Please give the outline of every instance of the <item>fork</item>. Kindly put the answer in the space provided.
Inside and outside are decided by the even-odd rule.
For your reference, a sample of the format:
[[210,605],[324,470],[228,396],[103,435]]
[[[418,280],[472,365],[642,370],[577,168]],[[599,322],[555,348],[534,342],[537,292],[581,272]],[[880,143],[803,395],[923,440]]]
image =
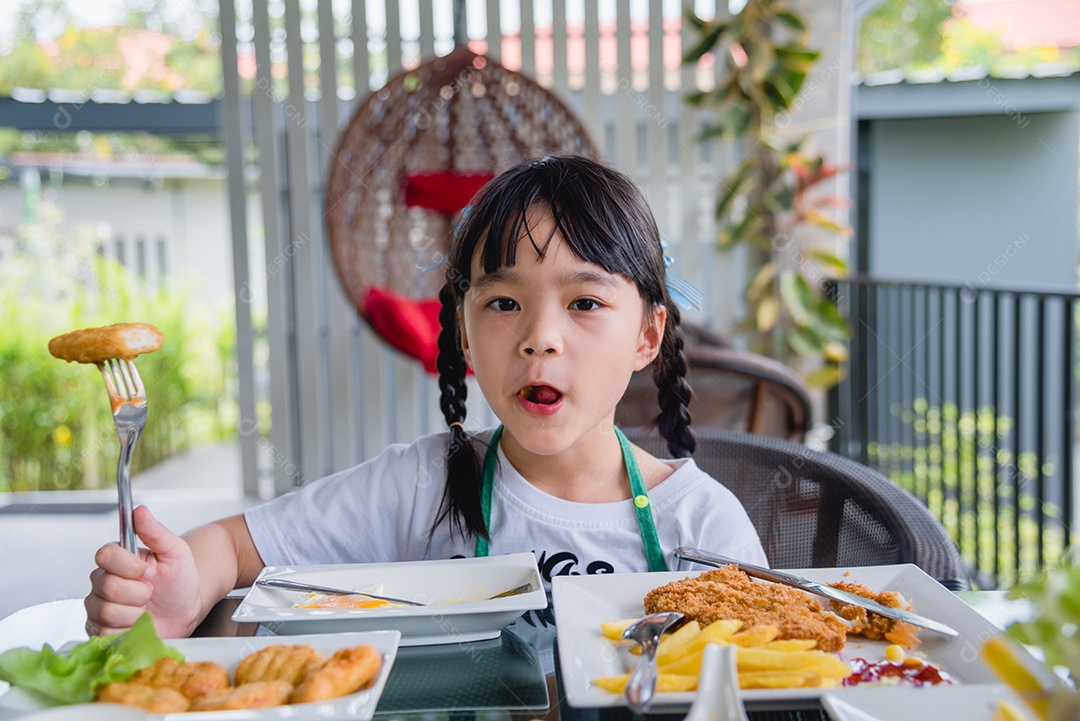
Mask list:
[[147,415],[147,401],[145,388],[133,360],[111,359],[96,363],[103,377],[110,399],[113,412],[113,418],[120,444],[120,452],[117,470],[117,482],[119,502],[119,517],[121,545],[132,554],[138,552],[132,517],[133,507],[130,479],[130,467],[132,452],[145,426]]

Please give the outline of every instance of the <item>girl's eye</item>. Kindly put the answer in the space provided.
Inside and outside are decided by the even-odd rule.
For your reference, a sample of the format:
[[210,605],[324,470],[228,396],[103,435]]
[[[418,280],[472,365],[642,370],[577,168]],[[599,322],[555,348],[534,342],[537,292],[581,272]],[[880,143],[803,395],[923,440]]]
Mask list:
[[572,310],[581,311],[589,311],[598,309],[602,306],[595,300],[590,298],[581,298],[572,302],[570,306]]
[[513,311],[518,309],[517,303],[513,299],[502,297],[504,298],[497,298],[489,302],[488,306],[497,311]]

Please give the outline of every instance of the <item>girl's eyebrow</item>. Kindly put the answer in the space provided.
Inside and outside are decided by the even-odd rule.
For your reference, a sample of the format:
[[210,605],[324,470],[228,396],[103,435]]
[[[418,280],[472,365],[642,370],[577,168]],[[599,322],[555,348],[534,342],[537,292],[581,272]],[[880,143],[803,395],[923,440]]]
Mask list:
[[[582,270],[567,274],[559,278],[558,283],[563,286],[568,286],[586,284],[599,285],[611,288],[618,287],[619,283],[615,276],[606,272],[591,270]],[[472,289],[481,290],[488,286],[503,283],[520,285],[526,282],[526,276],[510,268],[504,267],[479,277],[472,285]]]

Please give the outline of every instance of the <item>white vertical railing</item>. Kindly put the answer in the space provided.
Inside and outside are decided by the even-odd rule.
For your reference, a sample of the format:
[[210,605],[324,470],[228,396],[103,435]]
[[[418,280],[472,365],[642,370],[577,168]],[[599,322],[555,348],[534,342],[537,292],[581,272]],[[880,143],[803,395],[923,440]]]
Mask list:
[[[267,317],[269,389],[273,423],[270,438],[264,439],[276,493],[369,457],[390,444],[443,428],[435,379],[383,343],[362,323],[346,300],[330,262],[324,235],[324,176],[340,132],[354,107],[401,70],[405,48],[417,47],[423,62],[444,47],[448,0],[411,0],[405,15],[396,0],[223,0],[223,21],[242,8],[251,39],[233,32],[223,41],[255,55],[255,77],[244,78],[252,112],[251,138],[234,117],[225,125],[231,174],[252,178],[243,158],[256,157],[257,181],[251,188],[263,210],[251,227],[262,229],[267,268],[254,271],[251,282],[264,280]],[[664,68],[664,0],[573,3],[584,25],[568,29],[566,0],[471,0],[467,12],[487,19],[471,40],[487,42],[487,54],[534,78],[578,111],[608,161],[633,176],[647,194],[679,272],[704,290],[709,302],[704,314],[687,314],[689,321],[710,322],[721,331],[728,329],[741,285],[728,257],[719,261],[711,247],[716,231],[711,212],[720,181],[737,159],[731,148],[718,140],[698,141],[702,115],[681,100],[701,78],[697,68]],[[471,425],[490,423],[493,418],[473,384],[469,404]],[[234,52],[225,54],[226,87],[240,87]],[[234,243],[246,243],[242,214],[233,225]],[[338,69],[351,67],[354,87],[344,87]],[[229,194],[234,214],[243,213],[241,193]],[[318,69],[305,68],[305,48],[309,59],[318,58]],[[682,45],[693,40],[686,27],[680,24]],[[568,48],[584,54],[571,66]],[[250,331],[240,342],[252,344]]]

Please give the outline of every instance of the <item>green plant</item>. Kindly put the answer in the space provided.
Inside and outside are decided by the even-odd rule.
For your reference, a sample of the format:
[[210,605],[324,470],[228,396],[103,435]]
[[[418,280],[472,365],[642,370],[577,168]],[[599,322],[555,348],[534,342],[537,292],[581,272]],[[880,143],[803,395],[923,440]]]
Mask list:
[[1028,599],[1033,606],[1034,614],[1026,620],[1015,622],[1007,628],[1007,634],[1019,642],[1041,649],[1048,665],[1065,669],[1074,686],[1073,710],[1077,712],[1080,699],[1075,696],[1075,686],[1080,683],[1080,563],[1078,559],[1078,549],[1072,549],[1042,575],[1012,589],[1010,597]]
[[48,339],[71,329],[134,320],[155,324],[166,334],[162,350],[140,358],[137,363],[147,388],[150,405],[148,423],[132,462],[136,473],[194,445],[228,437],[235,431],[236,411],[228,389],[235,330],[224,315],[209,316],[189,308],[187,291],[173,283],[152,291],[130,273],[95,253],[99,239],[91,227],[65,232],[59,210],[47,202],[39,208],[40,221],[23,227],[17,235],[0,236],[0,312],[5,321],[0,343],[0,469],[0,491],[18,491],[93,488],[105,486],[114,475],[118,445],[101,376],[93,366],[63,363],[47,353]]
[[[729,21],[707,21],[691,13],[689,20],[699,37],[683,62],[695,63],[708,52],[724,59],[724,70],[715,89],[692,93],[686,100],[697,107],[713,107],[721,119],[705,131],[704,136],[724,135],[743,142],[744,158],[727,176],[715,210],[722,227],[717,245],[724,250],[743,243],[755,249],[760,263],[744,292],[749,309],[744,327],[756,337],[755,345],[784,361],[811,369],[806,379],[814,385],[833,386],[841,379],[840,365],[846,358],[847,326],[827,281],[846,274],[846,263],[833,249],[837,238],[847,239],[848,229],[828,216],[827,208],[843,203],[836,198],[814,195],[820,185],[841,171],[810,150],[807,137],[781,138],[776,120],[790,116],[807,76],[819,53],[805,45],[806,24],[779,0],[751,0]],[[823,233],[831,239],[826,244],[817,240]]]

